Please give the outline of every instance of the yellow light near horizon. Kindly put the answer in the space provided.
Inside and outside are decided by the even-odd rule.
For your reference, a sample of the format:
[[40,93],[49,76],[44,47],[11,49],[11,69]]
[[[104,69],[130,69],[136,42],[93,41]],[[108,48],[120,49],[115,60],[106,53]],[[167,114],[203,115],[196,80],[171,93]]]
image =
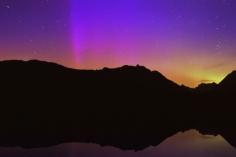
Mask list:
[[190,49],[186,49],[185,48],[181,49],[175,49],[176,53],[173,55],[169,56],[169,61],[168,63],[163,65],[163,69],[161,69],[164,75],[171,80],[172,80],[181,85],[183,84],[184,85],[190,87],[195,87],[202,83],[219,83],[230,73],[234,70],[236,69],[236,65],[235,63],[236,57],[232,55],[231,50],[225,50],[227,55],[223,53],[215,54],[213,52],[209,53],[210,52],[206,53],[205,51],[198,51]]

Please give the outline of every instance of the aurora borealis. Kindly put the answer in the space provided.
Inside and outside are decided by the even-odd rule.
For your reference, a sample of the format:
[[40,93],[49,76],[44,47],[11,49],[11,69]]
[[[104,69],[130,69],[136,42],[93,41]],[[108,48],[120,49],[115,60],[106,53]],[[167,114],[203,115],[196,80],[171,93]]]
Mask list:
[[96,69],[104,67],[114,67],[121,66],[125,64],[134,65],[138,64],[143,65],[153,70],[158,70],[170,79],[180,84],[184,84],[190,86],[195,86],[203,82],[219,82],[227,74],[236,68],[235,59],[236,61],[236,23],[235,19],[236,1],[232,0],[121,0],[117,1],[105,0],[25,0],[19,1],[15,0],[0,0],[0,60],[13,59],[36,59],[52,61],[74,68],[91,69]]

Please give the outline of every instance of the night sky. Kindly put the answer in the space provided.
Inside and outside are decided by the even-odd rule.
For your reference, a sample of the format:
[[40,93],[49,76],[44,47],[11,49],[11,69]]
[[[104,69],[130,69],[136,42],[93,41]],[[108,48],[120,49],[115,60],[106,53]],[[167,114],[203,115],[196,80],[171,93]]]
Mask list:
[[116,1],[110,0],[0,0],[0,60],[13,59],[22,59],[26,60],[33,59],[45,60],[59,63],[69,67],[88,69],[99,69],[103,67],[117,67],[125,64],[134,65],[138,64],[143,65],[153,70],[158,70],[170,79],[180,84],[184,84],[190,86],[195,86],[200,83],[219,82],[227,74],[236,68],[236,0],[120,0]]

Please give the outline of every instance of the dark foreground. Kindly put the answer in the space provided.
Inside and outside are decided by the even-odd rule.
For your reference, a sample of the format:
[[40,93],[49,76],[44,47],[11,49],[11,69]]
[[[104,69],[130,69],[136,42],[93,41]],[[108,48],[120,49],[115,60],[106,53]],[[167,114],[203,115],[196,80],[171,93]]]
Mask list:
[[29,148],[50,146],[67,142],[82,142],[113,146],[124,149],[133,149],[138,150],[143,149],[152,145],[158,145],[164,140],[180,131],[185,131],[191,129],[196,129],[205,134],[220,135],[228,141],[231,145],[236,147],[236,127],[235,123],[236,115],[235,101],[236,85],[236,72],[232,72],[219,84],[202,85],[195,89],[180,86],[167,79],[158,72],[151,71],[141,66],[124,66],[120,68],[112,69],[107,68],[95,71],[70,69],[56,64],[37,61],[6,61],[0,63],[0,96],[1,100],[0,121],[1,126],[0,133],[0,146],[19,146]]

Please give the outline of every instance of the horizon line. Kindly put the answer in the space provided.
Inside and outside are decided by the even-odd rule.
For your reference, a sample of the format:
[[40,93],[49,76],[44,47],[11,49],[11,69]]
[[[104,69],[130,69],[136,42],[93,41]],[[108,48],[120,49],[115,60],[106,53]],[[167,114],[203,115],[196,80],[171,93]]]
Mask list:
[[100,68],[94,69],[96,68],[80,68],[70,67],[66,65],[59,63],[48,60],[32,59],[9,59],[5,60],[0,60],[0,62],[9,62],[13,61],[26,62],[36,61],[37,62],[42,62],[51,64],[55,64],[63,67],[69,69],[76,70],[93,71],[100,71],[106,69],[112,69],[110,70],[121,68],[126,66],[133,67],[142,67],[150,71],[151,72],[157,72],[159,73],[168,80],[171,81],[176,84],[180,86],[183,86],[191,89],[195,89],[201,85],[214,84],[219,85],[227,76],[236,71],[236,70],[233,70],[226,75],[224,77],[221,81],[217,83],[218,82],[208,80],[209,82],[210,83],[205,83],[201,81],[198,82],[200,82],[197,86],[193,87],[188,86],[183,83],[178,83],[175,81],[171,79],[170,79],[165,75],[161,72],[157,70],[152,70],[143,65],[138,64],[134,65],[126,64],[120,66],[112,67],[107,67],[105,66]]

